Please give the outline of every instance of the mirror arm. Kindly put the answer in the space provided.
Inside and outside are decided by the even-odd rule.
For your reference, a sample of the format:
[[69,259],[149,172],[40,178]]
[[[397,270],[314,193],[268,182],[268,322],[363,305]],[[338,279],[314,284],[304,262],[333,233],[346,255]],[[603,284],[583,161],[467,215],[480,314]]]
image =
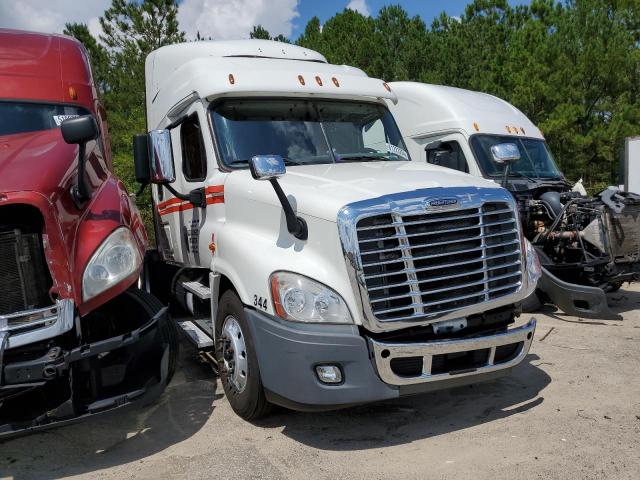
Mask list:
[[504,188],[507,188],[509,174],[510,172],[510,168],[511,162],[506,162],[505,164],[504,173],[502,181],[502,185],[500,185]]
[[183,123],[188,117],[187,115],[183,115],[165,127],[166,130],[171,130],[177,127]]
[[77,181],[72,190],[72,195],[79,204],[91,198],[91,196],[85,178],[85,163],[86,143],[82,142],[78,144],[79,149],[78,154],[78,164]]
[[284,211],[288,231],[296,238],[303,240],[307,240],[308,236],[308,230],[306,222],[301,218],[296,216],[294,211],[289,201],[276,178],[271,178],[270,181],[281,204]]
[[205,191],[204,187],[198,188],[191,191],[187,194],[183,194],[174,189],[170,184],[166,183],[165,182],[164,186],[177,198],[184,201],[188,201],[192,204],[197,207],[204,208],[206,207],[206,198]]

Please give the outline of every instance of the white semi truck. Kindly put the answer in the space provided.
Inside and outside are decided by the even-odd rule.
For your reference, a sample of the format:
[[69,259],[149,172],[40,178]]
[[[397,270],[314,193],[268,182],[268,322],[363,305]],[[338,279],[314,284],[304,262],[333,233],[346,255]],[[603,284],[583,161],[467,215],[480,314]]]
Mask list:
[[[517,200],[524,234],[535,247],[544,269],[537,293],[525,302],[525,310],[534,309],[547,297],[567,313],[589,318],[619,318],[608,306],[605,294],[616,290],[626,281],[640,281],[640,196],[610,187],[594,197],[588,197],[580,181],[575,185],[568,182],[557,166],[541,132],[524,114],[508,102],[488,94],[444,86],[410,82],[390,83],[399,100],[388,104],[399,125],[412,160],[442,166],[492,180],[508,188]],[[497,149],[513,150],[511,160],[501,163],[494,161],[492,152]]]
[[148,132],[133,139],[138,181],[152,184],[157,251],[148,255],[142,283],[169,305],[184,330],[217,364],[225,393],[234,411],[246,420],[263,416],[272,403],[299,410],[329,409],[398,397],[500,376],[525,359],[532,341],[536,320],[519,321],[518,303],[534,291],[541,270],[532,246],[522,237],[515,203],[509,192],[492,182],[440,167],[413,162],[385,101],[395,102],[397,97],[389,85],[352,67],[331,65],[317,52],[284,43],[251,40],[231,42],[197,42],[163,47],[150,54],[145,64]]

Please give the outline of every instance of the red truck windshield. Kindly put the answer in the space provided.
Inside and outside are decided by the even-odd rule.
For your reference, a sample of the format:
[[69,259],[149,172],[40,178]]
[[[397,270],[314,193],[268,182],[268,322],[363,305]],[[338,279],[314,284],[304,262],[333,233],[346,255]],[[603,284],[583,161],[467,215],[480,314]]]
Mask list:
[[89,113],[83,108],[75,106],[57,104],[49,104],[26,102],[0,101],[0,136],[31,132],[58,128],[64,119]]

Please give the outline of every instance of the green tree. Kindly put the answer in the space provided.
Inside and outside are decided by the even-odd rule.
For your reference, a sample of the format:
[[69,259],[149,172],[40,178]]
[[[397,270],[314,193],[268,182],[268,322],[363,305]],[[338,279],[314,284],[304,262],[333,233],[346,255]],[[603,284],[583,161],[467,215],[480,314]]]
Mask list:
[[317,17],[312,18],[305,29],[303,35],[295,42],[301,46],[319,51],[326,57],[329,62],[337,64],[346,64],[358,67],[366,71],[371,75],[377,75],[378,69],[376,58],[380,50],[375,44],[375,33],[374,20],[350,9],[346,9],[330,19],[320,28],[320,23]]
[[256,39],[271,40],[271,36],[269,32],[261,25],[256,25],[258,26],[254,26],[252,32],[250,32],[250,38],[252,39]]
[[262,25],[254,26],[252,32],[250,32],[250,38],[253,39],[272,40],[286,43],[290,43],[288,39],[282,34],[279,34],[273,38],[270,34]]

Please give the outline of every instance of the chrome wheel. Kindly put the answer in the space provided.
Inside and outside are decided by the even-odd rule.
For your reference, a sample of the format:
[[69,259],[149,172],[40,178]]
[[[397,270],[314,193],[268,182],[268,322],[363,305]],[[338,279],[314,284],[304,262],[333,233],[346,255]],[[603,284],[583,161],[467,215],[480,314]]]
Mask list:
[[248,368],[247,355],[244,334],[237,320],[232,316],[226,316],[222,330],[222,357],[224,364],[224,368],[229,380],[239,394],[245,389],[247,382]]

